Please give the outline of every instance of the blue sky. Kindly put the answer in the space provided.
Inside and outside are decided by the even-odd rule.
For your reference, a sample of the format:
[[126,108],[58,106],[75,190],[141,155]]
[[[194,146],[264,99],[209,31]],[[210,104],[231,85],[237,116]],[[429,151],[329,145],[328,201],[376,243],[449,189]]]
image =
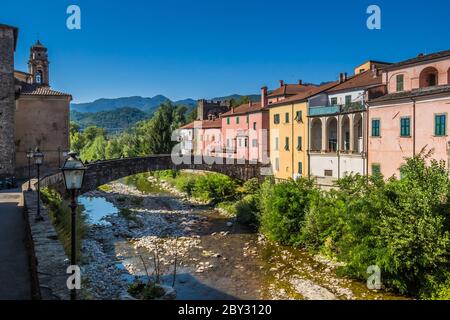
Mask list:
[[[163,1],[141,0],[120,1],[116,0],[22,0],[19,5],[12,0],[1,4],[0,22],[20,27],[19,41],[16,53],[16,69],[26,70],[29,46],[39,38],[49,49],[51,64],[51,83],[54,88],[72,93],[75,102],[85,102],[104,97],[116,97],[137,95],[148,96],[163,94],[172,99],[195,98],[208,98],[236,93],[243,94],[258,93],[261,86],[277,87],[279,78],[293,83],[300,79],[307,82],[322,82],[336,79],[339,72],[352,72],[353,67],[369,59],[395,62],[415,56],[419,53],[428,53],[450,49],[448,16],[450,5],[448,0],[409,1],[363,0],[319,1],[286,0],[282,1],[224,0],[167,0]],[[66,28],[66,9],[71,4],[80,5],[82,15],[82,29],[71,31]],[[366,8],[372,4],[380,5],[382,12],[382,30],[368,30]]]

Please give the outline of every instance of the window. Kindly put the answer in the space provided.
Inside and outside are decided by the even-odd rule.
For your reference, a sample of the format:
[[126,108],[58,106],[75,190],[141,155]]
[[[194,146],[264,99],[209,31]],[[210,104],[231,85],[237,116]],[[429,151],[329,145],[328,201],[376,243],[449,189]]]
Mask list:
[[446,134],[446,115],[444,114],[440,114],[442,115],[435,115],[435,136],[445,136]]
[[230,125],[230,117],[227,117],[227,125]]
[[404,75],[397,75],[396,80],[396,90],[397,92],[405,90],[404,89]]
[[257,124],[255,121],[253,124],[253,130],[257,130]]
[[302,175],[303,173],[303,167],[302,162],[298,162],[298,174]]
[[285,140],[285,150],[288,151],[289,149],[289,137],[286,137]]
[[236,124],[239,124],[240,119],[238,118],[240,117],[236,117]]
[[244,147],[247,148],[248,146],[248,140],[246,139],[244,139]]
[[275,114],[274,117],[274,124],[279,124],[280,122],[280,115],[279,114]]
[[380,137],[380,120],[378,119],[373,119],[372,122],[372,137]]
[[299,122],[303,122],[302,113],[302,111],[296,111],[296,115],[295,120]]
[[279,171],[279,158],[275,158],[275,170],[278,171]]
[[300,151],[302,150],[302,137],[300,136],[298,136],[297,143],[297,150]]
[[333,171],[331,170],[324,170],[324,176],[329,177],[331,177],[333,175]]
[[42,82],[42,73],[39,69],[39,71],[37,71],[35,78],[35,80],[37,84],[41,84]]
[[347,95],[346,97],[345,95],[345,105],[347,105],[351,104],[352,100],[352,96],[351,95]]
[[428,80],[429,86],[436,86],[437,84],[437,75],[435,73],[431,73],[433,74],[430,74]]
[[289,117],[289,113],[285,113],[285,123],[289,123],[289,119],[290,121]]
[[252,145],[254,148],[258,147],[258,140],[257,139],[253,139],[252,141]]
[[380,175],[381,175],[381,169],[380,164],[372,164],[372,174],[373,176]]
[[400,120],[400,136],[403,137],[410,137],[410,118],[408,117],[402,117]]
[[275,139],[275,150],[278,151],[279,149],[279,139],[277,136]]
[[338,103],[337,97],[333,97],[335,98],[331,98],[331,105],[337,105]]

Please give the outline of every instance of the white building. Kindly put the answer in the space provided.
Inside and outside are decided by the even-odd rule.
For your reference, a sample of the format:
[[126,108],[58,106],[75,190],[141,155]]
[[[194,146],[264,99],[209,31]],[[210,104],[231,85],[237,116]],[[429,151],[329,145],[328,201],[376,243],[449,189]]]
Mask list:
[[346,74],[340,74],[340,84],[322,93],[310,98],[308,114],[309,122],[309,173],[312,178],[317,178],[317,185],[331,186],[334,181],[351,173],[365,175],[367,174],[367,134],[366,103],[367,99],[381,95],[385,90],[377,68],[387,64],[369,61],[356,69],[356,74],[348,79]]

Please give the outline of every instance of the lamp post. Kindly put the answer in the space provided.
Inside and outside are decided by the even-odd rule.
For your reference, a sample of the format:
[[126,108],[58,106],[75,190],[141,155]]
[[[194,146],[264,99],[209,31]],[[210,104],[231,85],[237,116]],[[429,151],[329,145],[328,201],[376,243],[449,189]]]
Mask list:
[[36,148],[35,153],[34,151],[33,156],[37,169],[37,212],[36,216],[35,221],[39,222],[44,220],[42,216],[41,217],[40,204],[40,167],[43,163],[44,155],[42,152],[40,152],[39,148]]
[[31,158],[32,160],[34,153],[33,155],[33,150],[30,148],[29,148],[26,154],[28,162],[28,190],[26,191],[30,192],[31,190]]
[[[63,174],[65,186],[67,191],[71,196],[71,204],[70,202],[71,214],[71,265],[75,267],[77,263],[76,254],[76,214],[77,202],[76,200],[77,192],[81,190],[84,178],[84,175],[86,168],[81,160],[79,160],[76,152],[69,152],[69,158],[65,161],[64,165],[61,169]],[[71,300],[76,300],[76,288],[71,289]]]

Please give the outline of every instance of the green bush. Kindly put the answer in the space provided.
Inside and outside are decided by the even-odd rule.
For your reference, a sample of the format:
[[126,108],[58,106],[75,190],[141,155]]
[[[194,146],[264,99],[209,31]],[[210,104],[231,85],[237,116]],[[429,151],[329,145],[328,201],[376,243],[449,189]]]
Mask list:
[[206,174],[204,175],[199,175],[195,180],[195,184],[193,192],[193,196],[203,201],[213,201],[222,200],[226,198],[235,194],[236,190],[236,185],[234,181],[230,178],[224,175],[220,174]]
[[190,175],[181,175],[176,178],[175,183],[175,187],[179,190],[186,193],[189,197],[191,197],[194,191],[195,185],[196,182],[194,177]]
[[314,185],[312,180],[300,179],[295,181],[291,180],[273,185],[269,181],[263,184],[260,198],[261,202],[260,206],[261,212],[261,230],[271,239],[286,245],[301,245],[301,232],[304,222],[305,215],[309,207],[309,203],[312,197],[318,192]]
[[258,203],[259,199],[256,194],[251,194],[246,196],[235,204],[236,217],[238,222],[255,228],[259,226],[259,212]]

